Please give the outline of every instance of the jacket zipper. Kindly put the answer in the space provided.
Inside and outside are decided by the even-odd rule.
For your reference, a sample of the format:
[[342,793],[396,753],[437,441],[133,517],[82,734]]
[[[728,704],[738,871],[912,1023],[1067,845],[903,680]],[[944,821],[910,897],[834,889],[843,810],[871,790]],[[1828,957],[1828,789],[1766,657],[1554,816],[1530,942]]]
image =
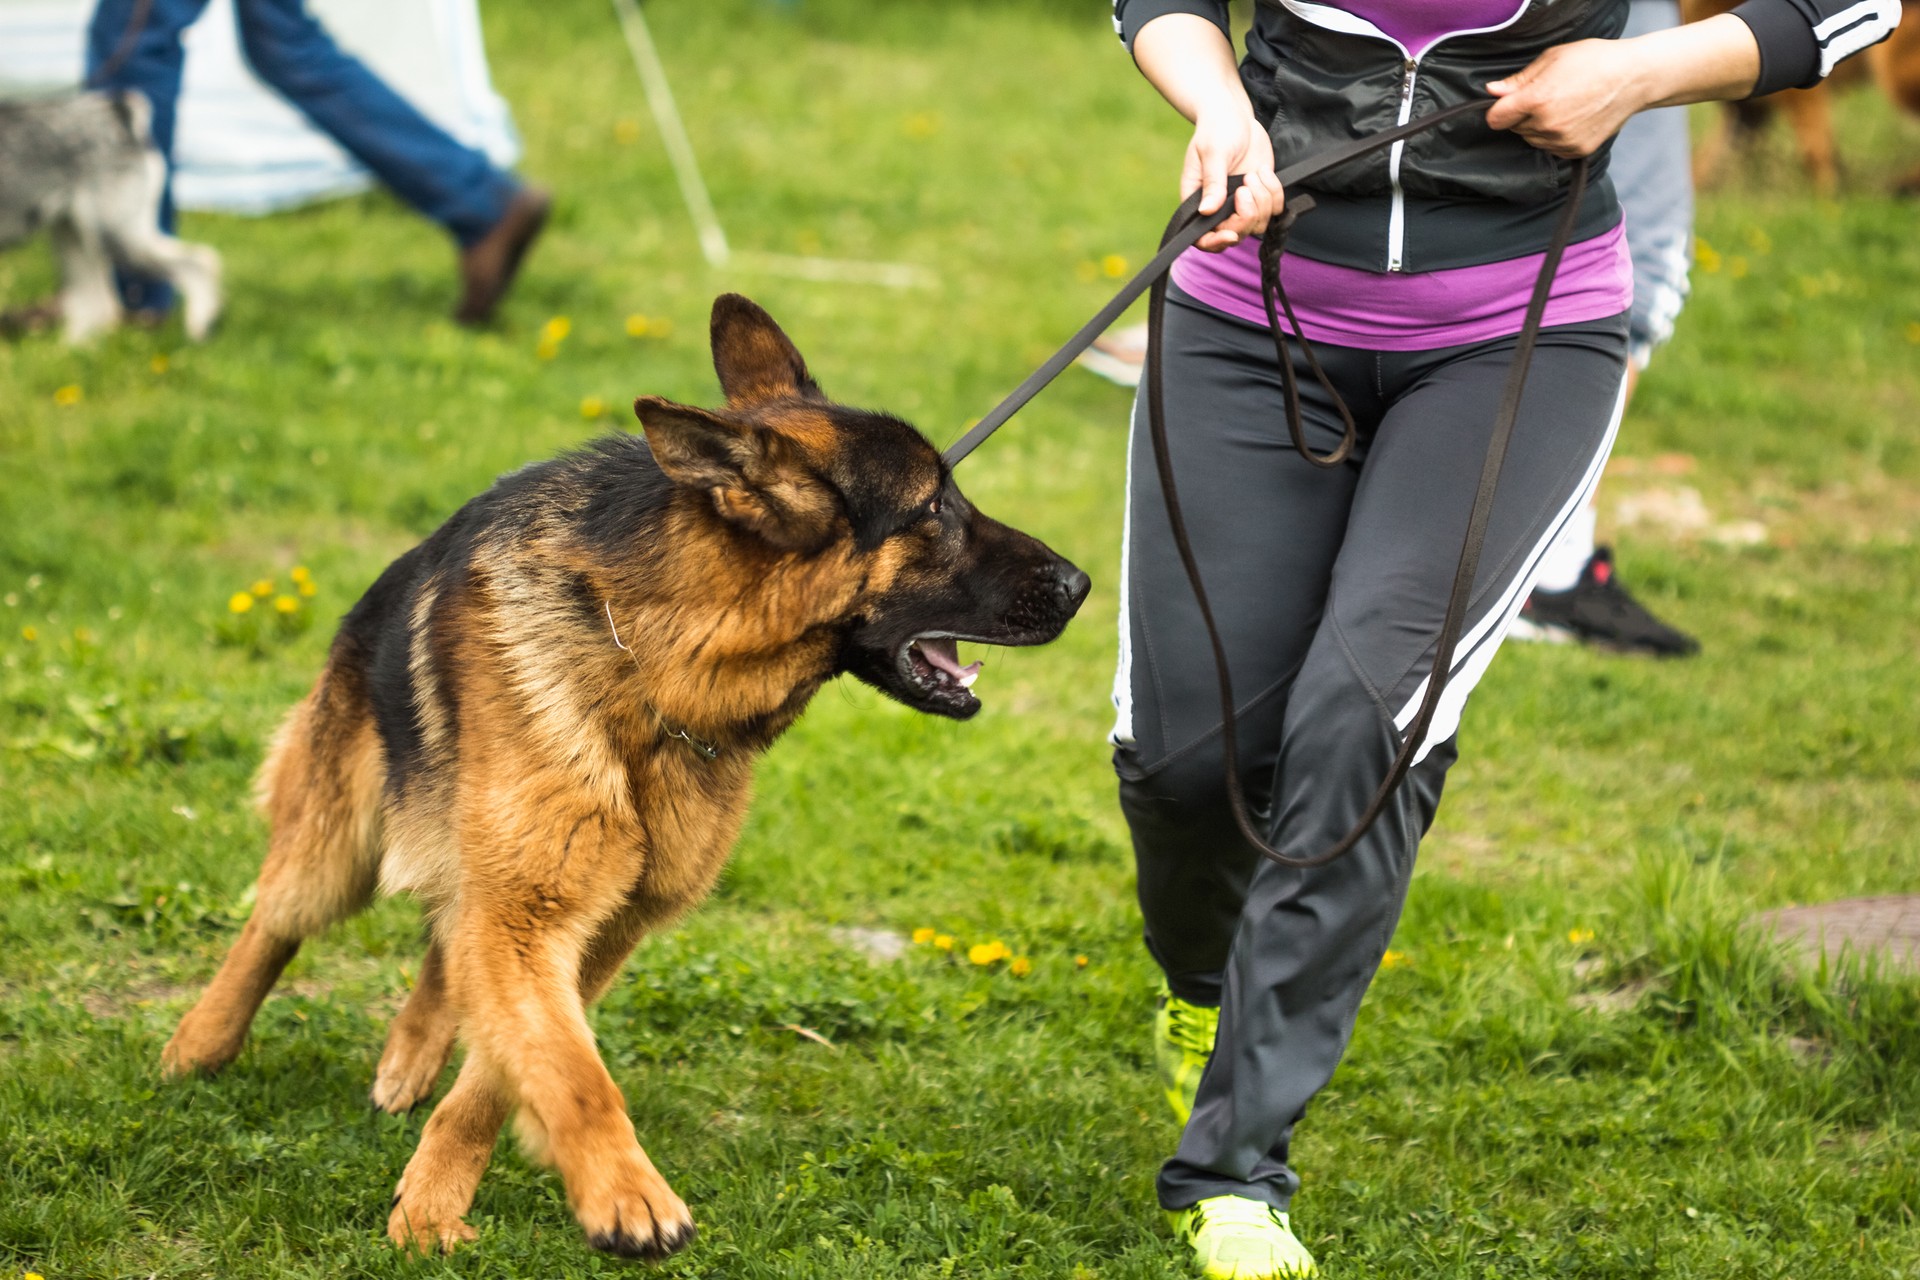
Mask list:
[[[1391,188],[1391,198],[1387,253],[1387,270],[1392,273],[1404,271],[1405,213],[1404,192],[1401,183],[1401,167],[1405,139],[1391,145],[1389,156],[1389,172]],[[1403,62],[1403,77],[1396,125],[1406,125],[1411,117],[1413,95],[1418,68],[1418,59],[1409,56]]]

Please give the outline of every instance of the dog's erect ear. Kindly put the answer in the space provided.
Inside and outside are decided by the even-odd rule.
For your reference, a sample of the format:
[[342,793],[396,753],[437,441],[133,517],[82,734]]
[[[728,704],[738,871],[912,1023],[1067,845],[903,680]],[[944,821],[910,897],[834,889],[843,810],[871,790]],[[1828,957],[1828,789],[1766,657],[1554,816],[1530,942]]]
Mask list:
[[667,477],[679,487],[707,491],[719,515],[785,550],[815,551],[833,539],[839,506],[833,492],[802,464],[789,442],[772,431],[731,421],[718,414],[655,397],[640,397],[634,406],[653,456]]
[[798,350],[766,311],[742,295],[728,292],[715,299],[710,324],[713,361],[722,388],[730,405],[745,406],[783,398],[821,398],[821,391],[813,381]]
[[673,483],[687,488],[750,487],[749,472],[758,470],[764,441],[754,438],[765,434],[736,424],[710,412],[649,395],[635,400],[634,408],[656,462]]

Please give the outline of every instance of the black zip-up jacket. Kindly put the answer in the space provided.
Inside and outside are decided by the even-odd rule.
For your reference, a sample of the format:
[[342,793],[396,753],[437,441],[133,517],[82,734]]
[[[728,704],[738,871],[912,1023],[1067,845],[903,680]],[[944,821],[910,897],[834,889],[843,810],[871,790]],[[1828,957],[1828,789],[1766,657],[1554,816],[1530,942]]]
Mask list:
[[[1496,27],[1448,33],[1414,57],[1392,37],[1340,3],[1258,0],[1240,73],[1259,120],[1270,129],[1279,166],[1467,100],[1485,98],[1484,84],[1519,70],[1548,47],[1590,37],[1616,38],[1624,27],[1629,0],[1515,0],[1512,15]],[[1424,272],[1503,260],[1545,251],[1572,164],[1470,116],[1329,172],[1307,185],[1320,207],[1301,221],[1289,237],[1289,250],[1317,260],[1374,271]],[[1839,61],[1888,36],[1900,19],[1900,0],[1748,0],[1733,12],[1754,30],[1763,66],[1754,95],[1816,83]],[[1227,30],[1227,0],[1114,0],[1114,23],[1127,47],[1148,21],[1175,12],[1199,15]],[[1593,158],[1593,183],[1582,203],[1576,241],[1607,232],[1622,216],[1605,169],[1610,143]]]

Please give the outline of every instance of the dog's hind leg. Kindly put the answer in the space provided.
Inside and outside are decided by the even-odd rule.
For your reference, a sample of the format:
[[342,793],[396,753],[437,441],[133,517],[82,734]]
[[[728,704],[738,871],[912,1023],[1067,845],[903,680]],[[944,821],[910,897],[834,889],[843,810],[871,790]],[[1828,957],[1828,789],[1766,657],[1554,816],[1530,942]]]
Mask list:
[[196,343],[207,338],[223,307],[221,258],[212,248],[183,241],[159,229],[158,216],[165,175],[164,161],[155,153],[146,153],[108,188],[103,200],[102,221],[113,257],[120,266],[135,273],[166,280],[182,295],[184,326],[187,336]]
[[99,228],[81,211],[64,215],[53,221],[52,234],[61,263],[63,279],[58,308],[64,320],[64,338],[71,344],[81,344],[120,325],[122,309],[113,278],[112,261]]
[[1795,89],[1782,92],[1779,96],[1781,107],[1791,126],[1803,164],[1818,194],[1830,197],[1837,191],[1840,179],[1840,163],[1836,149],[1831,113],[1831,90],[1822,83],[1811,89]]
[[287,717],[261,771],[258,794],[272,827],[269,851],[257,883],[255,909],[212,982],[180,1024],[162,1052],[163,1071],[169,1077],[217,1071],[237,1055],[258,1008],[304,940],[364,907],[375,891],[384,757],[356,675],[327,668],[314,690]]
[[429,947],[418,980],[402,1009],[391,1024],[371,1092],[374,1105],[391,1114],[403,1113],[429,1098],[452,1053],[458,1029],[458,1019],[450,999],[442,949],[437,942]]
[[460,1243],[473,1240],[476,1234],[463,1220],[510,1109],[510,1099],[496,1068],[479,1052],[470,1052],[451,1090],[426,1122],[419,1144],[396,1189],[388,1226],[388,1238],[397,1246],[418,1253],[449,1252]]

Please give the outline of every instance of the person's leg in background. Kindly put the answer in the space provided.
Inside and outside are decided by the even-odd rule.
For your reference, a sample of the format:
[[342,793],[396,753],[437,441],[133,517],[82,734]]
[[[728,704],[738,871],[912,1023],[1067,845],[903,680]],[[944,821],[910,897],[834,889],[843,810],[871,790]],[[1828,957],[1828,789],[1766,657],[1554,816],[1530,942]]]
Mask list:
[[[170,177],[184,58],[182,34],[203,12],[208,0],[99,0],[89,25],[86,64],[89,83],[104,89],[132,89],[143,93],[152,106],[151,133],[155,145],[168,164],[169,180],[160,205],[160,230],[172,234],[177,224]],[[164,314],[174,306],[174,292],[167,283],[122,273],[118,278],[123,304],[130,313]]]
[[299,0],[236,0],[242,50],[253,69],[419,213],[444,227],[459,246],[463,296],[455,317],[466,324],[486,321],[513,278],[523,255],[543,225],[549,202],[547,194],[494,167],[482,152],[458,142],[426,118],[361,63],[343,52]]
[[[1668,341],[1686,299],[1692,246],[1693,194],[1686,108],[1676,107],[1643,112],[1631,118],[1614,141],[1609,170],[1623,207],[1634,277],[1634,303],[1631,311],[1629,397],[1656,348]],[[1698,651],[1698,640],[1656,617],[1624,587],[1618,577],[1611,547],[1596,544],[1597,511],[1591,504],[1580,513],[1548,557],[1534,591],[1512,633],[1518,639],[1582,641],[1600,649],[1657,656],[1686,656]],[[1623,39],[1677,26],[1681,20],[1677,0],[1633,0]]]
[[[1473,604],[1441,707],[1414,773],[1380,820],[1345,859],[1311,871],[1257,864],[1226,966],[1218,1042],[1175,1157],[1163,1167],[1158,1184],[1162,1206],[1176,1211],[1224,1196],[1286,1209],[1299,1182],[1288,1164],[1292,1128],[1345,1052],[1359,1004],[1397,922],[1419,840],[1434,815],[1464,701],[1524,599],[1547,549],[1591,494],[1617,429],[1626,364],[1626,316],[1543,332],[1490,524]],[[1387,410],[1370,444],[1332,574],[1331,593],[1303,663],[1288,692],[1272,795],[1271,844],[1297,856],[1317,855],[1350,829],[1385,774],[1422,697],[1479,471],[1511,359],[1513,339],[1436,352],[1388,353],[1380,357]],[[1183,640],[1204,652],[1203,635]]]

